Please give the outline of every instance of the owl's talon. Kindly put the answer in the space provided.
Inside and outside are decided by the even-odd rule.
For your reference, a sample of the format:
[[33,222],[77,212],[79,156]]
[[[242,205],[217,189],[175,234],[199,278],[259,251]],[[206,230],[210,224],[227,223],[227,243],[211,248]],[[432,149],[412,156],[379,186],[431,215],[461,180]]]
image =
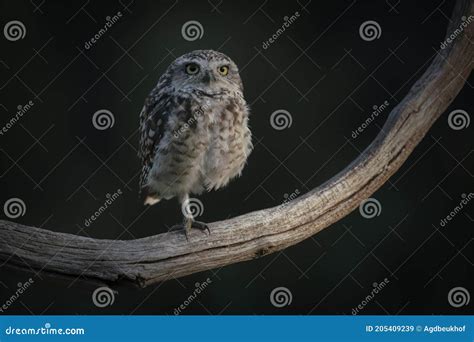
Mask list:
[[203,222],[197,221],[190,221],[192,222],[187,221],[182,224],[177,224],[172,226],[169,230],[169,232],[176,231],[182,231],[184,234],[187,240],[189,241],[189,237],[188,232],[189,234],[190,229],[197,229],[201,231],[205,231],[209,232],[206,234],[210,235],[210,230],[207,224]]
[[211,232],[208,225],[206,223],[199,221],[193,221],[191,225],[191,229],[192,228],[198,229],[202,231],[207,231],[209,236],[211,233]]
[[188,230],[185,224],[175,224],[177,225],[173,225],[168,231],[169,232],[175,232],[175,231],[184,233],[185,236],[187,241],[189,241],[188,234]]

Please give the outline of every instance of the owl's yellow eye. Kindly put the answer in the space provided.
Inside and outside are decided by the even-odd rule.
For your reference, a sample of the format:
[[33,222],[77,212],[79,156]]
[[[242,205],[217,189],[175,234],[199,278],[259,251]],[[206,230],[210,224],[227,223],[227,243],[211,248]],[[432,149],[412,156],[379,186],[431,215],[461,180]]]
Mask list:
[[229,67],[224,65],[218,68],[218,72],[222,75],[224,76],[228,75],[229,69]]
[[187,74],[192,75],[197,74],[199,71],[199,67],[198,65],[194,63],[191,63],[186,65],[185,70]]

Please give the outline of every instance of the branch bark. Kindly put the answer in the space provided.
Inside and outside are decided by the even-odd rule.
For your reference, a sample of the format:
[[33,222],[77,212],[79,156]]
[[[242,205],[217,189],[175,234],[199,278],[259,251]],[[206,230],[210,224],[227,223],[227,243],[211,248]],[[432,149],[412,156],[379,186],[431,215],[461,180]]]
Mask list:
[[[471,22],[459,36],[444,49],[439,51],[435,59],[400,104],[393,109],[380,133],[368,148],[355,160],[343,170],[325,183],[301,197],[283,205],[253,212],[232,219],[210,223],[211,235],[206,236],[200,232],[191,232],[189,242],[179,233],[167,233],[135,240],[99,240],[51,231],[0,220],[0,260],[25,269],[31,268],[56,275],[79,276],[106,282],[131,282],[142,287],[174,277],[178,277],[263,256],[295,244],[317,233],[348,214],[387,181],[390,176],[401,166],[435,121],[445,110],[462,88],[472,69],[474,51],[472,43],[474,26]],[[473,14],[474,0],[458,0],[447,33],[447,38],[461,25],[462,17],[468,18]]]

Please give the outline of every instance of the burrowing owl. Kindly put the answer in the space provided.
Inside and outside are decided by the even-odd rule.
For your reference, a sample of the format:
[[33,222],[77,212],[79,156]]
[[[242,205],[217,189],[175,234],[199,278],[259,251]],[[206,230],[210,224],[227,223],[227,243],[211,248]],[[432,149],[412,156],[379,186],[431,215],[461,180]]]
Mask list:
[[[243,95],[243,87],[237,66],[231,59],[222,53],[211,50],[197,50],[179,57],[169,66],[147,98],[140,114],[140,128],[141,132],[139,154],[143,164],[140,182],[140,188],[145,198],[145,204],[152,205],[163,199],[177,198],[184,207],[188,202],[190,194],[198,194],[225,186],[233,178],[240,175],[252,148],[251,133],[248,127],[249,110]],[[186,235],[190,228],[208,229],[206,224],[185,215],[183,226]]]

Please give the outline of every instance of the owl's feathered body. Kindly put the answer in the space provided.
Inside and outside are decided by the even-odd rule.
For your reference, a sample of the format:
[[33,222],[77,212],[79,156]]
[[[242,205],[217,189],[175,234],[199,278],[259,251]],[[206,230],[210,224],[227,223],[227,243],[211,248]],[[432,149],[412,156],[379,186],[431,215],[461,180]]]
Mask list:
[[143,162],[140,186],[147,199],[145,203],[153,204],[159,200],[177,197],[181,201],[187,200],[189,194],[196,194],[223,187],[233,178],[240,174],[252,149],[251,134],[248,125],[248,108],[243,96],[242,83],[236,66],[226,55],[210,50],[198,50],[182,56],[175,60],[160,78],[157,85],[146,100],[140,116],[140,129],[141,133],[139,155]]

